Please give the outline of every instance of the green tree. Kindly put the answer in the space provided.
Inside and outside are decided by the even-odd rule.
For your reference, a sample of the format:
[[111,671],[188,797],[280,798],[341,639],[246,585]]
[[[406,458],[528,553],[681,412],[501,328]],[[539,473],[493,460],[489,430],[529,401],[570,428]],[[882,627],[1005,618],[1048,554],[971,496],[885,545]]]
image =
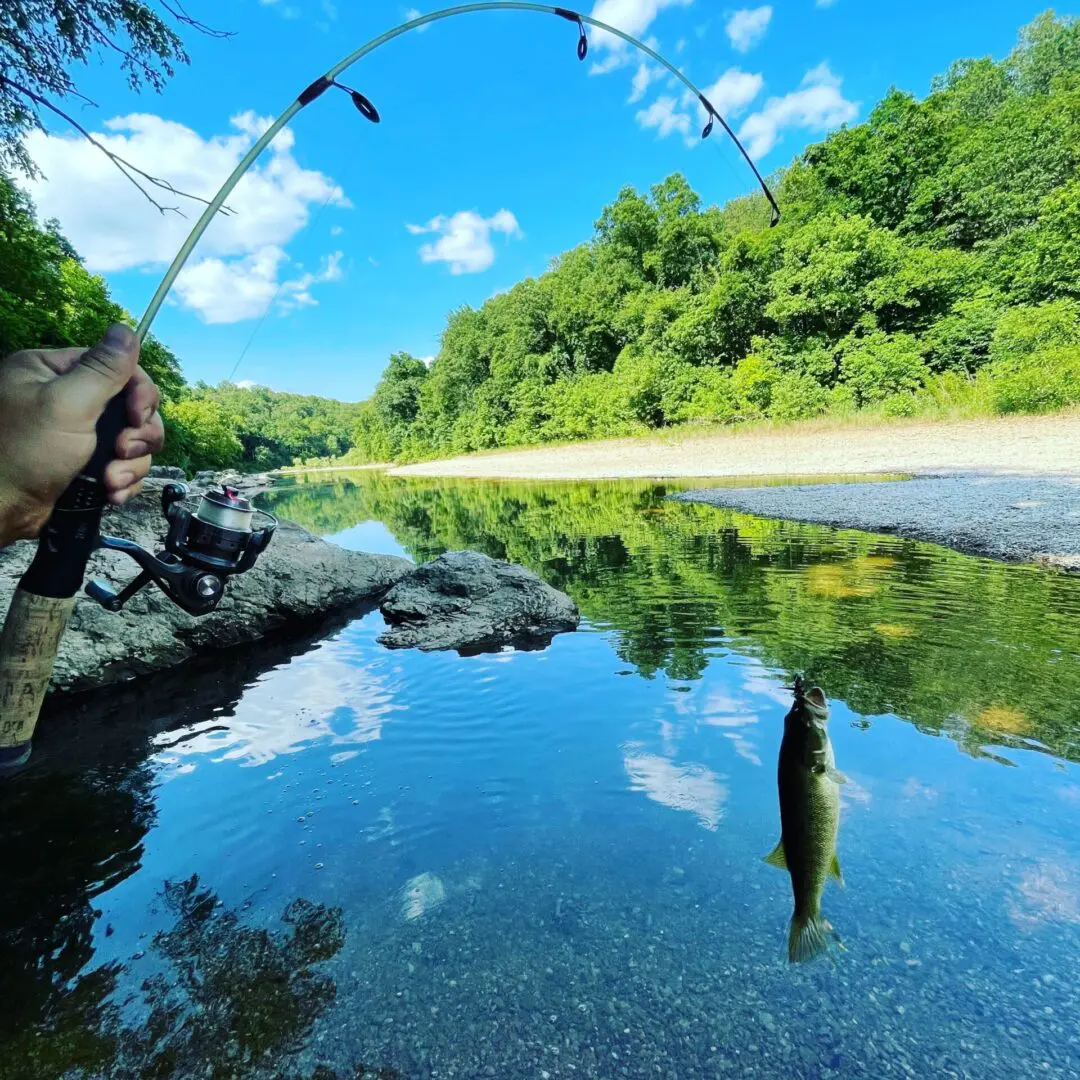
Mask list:
[[[148,4],[137,0],[5,0],[0,6],[0,54],[3,58],[0,80],[0,166],[33,175],[38,172],[25,147],[24,138],[30,130],[46,128],[44,113],[57,115],[79,130],[85,130],[65,109],[68,99],[84,104],[90,101],[79,91],[74,69],[106,56],[118,62],[129,88],[136,92],[145,86],[159,92],[174,73],[176,64],[189,62],[180,34]],[[161,4],[175,25],[223,37],[186,13],[182,4]],[[123,161],[110,154],[116,164],[123,165]]]
[[398,353],[391,357],[372,398],[372,416],[383,430],[391,456],[397,455],[401,450],[409,434],[409,430],[419,413],[421,392],[428,375],[428,370],[424,362],[406,353]]
[[182,467],[189,471],[237,466],[241,463],[243,447],[237,435],[235,422],[219,402],[199,397],[187,397],[177,402],[166,403],[161,411],[166,425],[166,448],[162,460]]
[[0,173],[0,354],[5,355],[18,349],[38,345],[59,345],[60,341],[56,324],[62,288],[60,267],[74,254],[53,222],[43,228],[38,226],[31,200],[5,176]]
[[842,345],[842,357],[840,362],[841,378],[854,392],[857,404],[862,405],[883,400],[897,394],[914,392],[924,384],[929,373],[916,338],[906,334],[888,334],[878,330],[864,336],[854,336]]
[[[99,340],[111,322],[121,321],[135,324],[130,314],[112,300],[104,279],[87,271],[68,242],[60,233],[54,221],[39,227],[31,200],[0,173],[0,356],[25,347],[88,346]],[[176,357],[152,335],[142,344],[141,364],[155,380],[167,400],[176,400],[185,384]]]

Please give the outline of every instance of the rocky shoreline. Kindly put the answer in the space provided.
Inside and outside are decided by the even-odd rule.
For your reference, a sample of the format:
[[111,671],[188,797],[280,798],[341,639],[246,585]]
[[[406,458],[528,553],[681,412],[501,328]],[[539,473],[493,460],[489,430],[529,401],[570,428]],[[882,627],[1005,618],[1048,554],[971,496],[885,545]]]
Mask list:
[[[198,619],[188,615],[152,586],[140,591],[119,614],[107,611],[84,595],[79,596],[61,644],[52,681],[52,691],[79,691],[145,676],[230,647],[254,642],[286,627],[305,627],[337,611],[376,602],[391,586],[414,570],[413,564],[400,557],[351,553],[321,540],[292,523],[282,522],[271,544],[251,571],[233,578],[217,611]],[[146,481],[146,490],[121,509],[109,510],[102,522],[102,532],[132,540],[151,551],[161,547],[166,525],[160,509],[160,492],[171,477],[154,477]],[[36,549],[33,543],[19,543],[0,551],[0,610],[6,611],[17,582]],[[134,561],[121,554],[100,550],[92,558],[87,574],[119,590],[139,573]]]
[[894,535],[939,544],[965,553],[1013,562],[1025,562],[1080,572],[1080,478],[1073,476],[966,476],[930,476],[901,481],[746,488],[708,488],[677,493],[671,499],[733,508],[755,515]]
[[[577,626],[578,616],[574,603],[530,572],[475,553],[453,553],[420,568],[402,557],[351,552],[323,540],[292,523],[282,520],[271,543],[250,571],[231,578],[219,608],[200,618],[189,616],[152,585],[141,590],[116,614],[79,594],[57,657],[51,687],[53,694],[107,687],[163,672],[201,657],[212,658],[222,651],[285,635],[301,636],[334,616],[373,609],[385,596],[384,615],[392,626],[385,639],[390,646],[475,651],[519,643],[531,648]],[[184,477],[179,469],[156,467],[143,492],[121,508],[108,510],[101,532],[133,541],[151,552],[162,548],[166,527],[160,504],[162,488]],[[19,579],[34,554],[35,544],[23,541],[0,551],[0,611],[6,612]],[[118,591],[138,574],[138,566],[124,554],[99,549],[92,558],[87,573]],[[212,485],[227,484],[249,498],[271,486],[273,477],[201,472],[188,484],[193,495]]]

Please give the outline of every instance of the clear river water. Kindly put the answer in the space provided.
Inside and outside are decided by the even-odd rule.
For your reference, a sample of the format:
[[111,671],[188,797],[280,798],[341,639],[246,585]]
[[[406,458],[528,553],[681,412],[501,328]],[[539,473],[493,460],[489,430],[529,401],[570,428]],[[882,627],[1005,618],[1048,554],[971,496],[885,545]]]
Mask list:
[[[577,600],[583,626],[541,650],[459,655],[382,649],[380,614],[358,612],[298,641],[274,642],[53,710],[44,720],[31,766],[0,788],[0,1078],[133,1077],[425,1080],[429,1078],[1077,1077],[1080,1062],[1080,578],[972,558],[913,541],[778,522],[663,499],[679,486],[650,483],[515,484],[401,479],[361,472],[329,482],[317,476],[264,497],[265,506],[346,547],[427,557],[465,547],[524,564]],[[785,958],[791,883],[763,860],[779,837],[776,758],[795,671],[826,689],[837,765],[845,773],[838,850],[847,886],[827,885],[822,907],[845,944],[827,959],[792,967]]]

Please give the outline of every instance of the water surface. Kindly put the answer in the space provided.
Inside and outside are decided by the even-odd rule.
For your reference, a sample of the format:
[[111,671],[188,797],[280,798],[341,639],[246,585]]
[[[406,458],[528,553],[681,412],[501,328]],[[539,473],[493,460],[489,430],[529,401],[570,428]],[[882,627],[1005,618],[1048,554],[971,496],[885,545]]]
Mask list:
[[[586,621],[546,650],[469,656],[384,651],[375,641],[382,619],[370,612],[303,642],[276,643],[49,714],[30,768],[1,789],[0,1077],[366,1077],[1075,1076],[1080,1069],[1080,739],[1080,579],[961,556],[935,547],[664,502],[669,487],[645,483],[533,485],[400,480],[368,474],[275,492],[271,508],[348,547],[425,557],[464,546],[525,564],[576,598]],[[784,947],[791,902],[787,877],[761,862],[779,835],[774,766],[792,672],[804,671],[830,694],[837,763],[846,774],[839,847],[847,888],[828,887],[823,907],[847,946],[831,961],[789,968]]]

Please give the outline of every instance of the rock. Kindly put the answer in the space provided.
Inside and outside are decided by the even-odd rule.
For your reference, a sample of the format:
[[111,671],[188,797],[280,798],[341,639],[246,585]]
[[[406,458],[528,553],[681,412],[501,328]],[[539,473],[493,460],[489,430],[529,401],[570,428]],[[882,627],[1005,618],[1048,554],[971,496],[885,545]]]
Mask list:
[[378,641],[392,648],[417,647],[425,651],[444,649],[471,650],[509,644],[537,647],[547,646],[555,634],[577,629],[580,617],[575,603],[566,595],[552,588],[530,571],[474,552],[449,552],[422,566],[394,586],[381,603],[381,612],[391,627]]
[[446,889],[440,878],[428,871],[408,880],[402,891],[401,901],[403,918],[409,921],[413,921],[432,911],[443,903],[446,897]]
[[[252,570],[231,579],[222,603],[214,613],[199,619],[186,614],[151,584],[135,596],[119,614],[109,612],[80,595],[63,640],[53,677],[52,690],[75,691],[123,681],[168,669],[189,659],[260,639],[270,633],[306,627],[334,612],[375,600],[414,568],[409,561],[395,557],[350,552],[320,540],[294,524],[282,522],[274,539]],[[167,480],[149,479],[144,493],[121,509],[107,512],[102,531],[132,540],[152,551],[160,548],[165,532],[159,494]],[[6,612],[13,590],[35,549],[32,543],[19,543],[0,551],[0,618]],[[101,550],[92,557],[87,578],[100,578],[116,589],[133,580],[139,568],[128,556]]]
[[[267,473],[247,474],[231,470],[222,471],[204,470],[196,473],[188,483],[189,489],[196,494],[211,487],[228,486],[246,498],[251,499],[272,487],[277,478]],[[152,466],[150,476],[154,478],[184,481],[186,477],[181,469],[169,466]]]

